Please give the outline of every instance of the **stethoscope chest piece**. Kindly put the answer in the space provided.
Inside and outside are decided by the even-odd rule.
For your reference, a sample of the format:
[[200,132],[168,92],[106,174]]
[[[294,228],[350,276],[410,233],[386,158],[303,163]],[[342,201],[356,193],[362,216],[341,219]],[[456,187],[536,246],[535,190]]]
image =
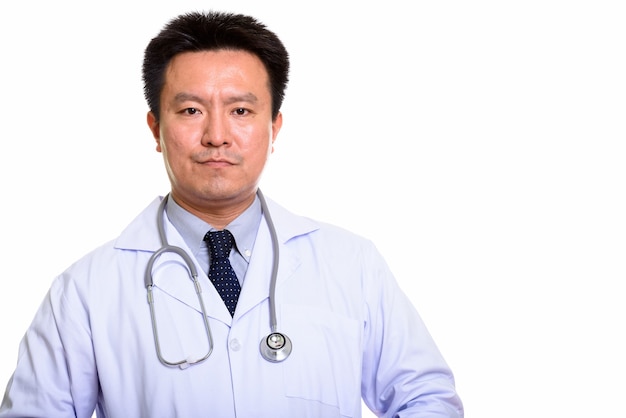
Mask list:
[[260,351],[263,358],[270,362],[280,362],[286,359],[290,354],[292,350],[292,344],[290,339],[284,334],[277,332],[273,332],[261,340],[260,345]]

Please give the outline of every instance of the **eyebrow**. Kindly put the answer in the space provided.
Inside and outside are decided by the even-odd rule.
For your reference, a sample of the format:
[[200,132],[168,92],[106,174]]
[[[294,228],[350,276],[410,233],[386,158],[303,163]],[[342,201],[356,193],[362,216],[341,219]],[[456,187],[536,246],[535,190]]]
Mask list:
[[244,94],[232,96],[228,98],[227,99],[225,103],[230,104],[238,102],[243,102],[254,103],[258,102],[258,100],[257,96],[252,93],[244,93]]
[[[245,93],[237,95],[229,96],[224,103],[231,104],[239,102],[258,103],[258,97],[252,93]],[[204,103],[204,100],[200,97],[194,94],[183,92],[176,94],[174,98],[175,102],[194,101],[201,103]]]

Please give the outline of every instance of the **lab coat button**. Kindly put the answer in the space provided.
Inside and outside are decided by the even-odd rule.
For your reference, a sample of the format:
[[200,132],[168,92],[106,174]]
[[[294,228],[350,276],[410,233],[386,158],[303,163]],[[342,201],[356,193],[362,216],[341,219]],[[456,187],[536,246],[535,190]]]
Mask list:
[[230,342],[230,347],[233,351],[237,351],[240,350],[241,346],[240,341],[239,343],[238,339],[232,339]]

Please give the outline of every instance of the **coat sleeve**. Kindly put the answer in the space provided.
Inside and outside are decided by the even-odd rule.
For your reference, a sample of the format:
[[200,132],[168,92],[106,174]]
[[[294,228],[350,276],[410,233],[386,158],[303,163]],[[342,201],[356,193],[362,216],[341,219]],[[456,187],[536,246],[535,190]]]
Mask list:
[[86,310],[74,283],[62,275],[54,281],[20,344],[17,366],[8,384],[0,410],[0,418],[17,417],[72,417],[87,418],[92,416],[98,396],[98,382]]
[[464,415],[462,403],[455,389],[454,377],[414,306],[400,288],[384,260],[372,245],[366,252],[365,257],[364,285],[368,302],[368,309],[362,370],[362,396],[366,405],[379,416],[393,418],[399,417],[432,418],[462,418]]

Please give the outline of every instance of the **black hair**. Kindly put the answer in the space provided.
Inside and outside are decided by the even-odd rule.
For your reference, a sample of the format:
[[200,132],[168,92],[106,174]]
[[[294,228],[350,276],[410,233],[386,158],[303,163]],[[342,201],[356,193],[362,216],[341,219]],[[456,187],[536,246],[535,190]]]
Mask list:
[[145,50],[142,71],[144,86],[144,95],[149,107],[155,118],[160,119],[160,96],[165,80],[165,72],[169,63],[176,55],[186,52],[196,52],[210,50],[242,50],[253,54],[259,58],[264,65],[269,77],[270,89],[272,100],[272,119],[276,118],[281,107],[288,81],[289,71],[289,55],[281,40],[262,23],[252,17],[240,14],[211,11],[207,12],[193,12],[180,15],[167,23],[161,31],[149,43]]

